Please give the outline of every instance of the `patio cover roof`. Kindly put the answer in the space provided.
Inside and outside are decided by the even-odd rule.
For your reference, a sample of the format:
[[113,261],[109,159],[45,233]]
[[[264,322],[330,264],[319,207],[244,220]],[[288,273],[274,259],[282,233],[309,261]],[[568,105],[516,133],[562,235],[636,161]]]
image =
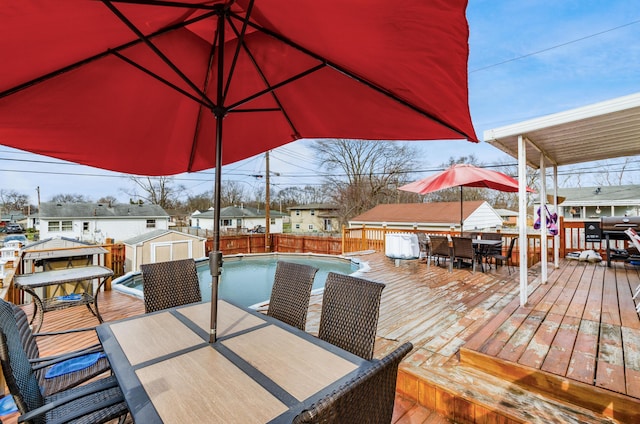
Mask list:
[[540,157],[542,153],[549,164],[559,166],[627,156],[640,155],[640,92],[602,102],[493,129],[484,132],[484,141],[518,159],[518,137],[521,135],[527,139],[526,152],[527,164],[536,169],[540,167]]

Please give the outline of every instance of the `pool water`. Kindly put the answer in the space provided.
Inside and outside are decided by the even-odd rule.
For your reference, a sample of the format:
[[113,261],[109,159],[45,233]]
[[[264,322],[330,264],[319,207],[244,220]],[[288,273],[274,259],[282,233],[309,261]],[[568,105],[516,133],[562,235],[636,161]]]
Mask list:
[[[218,291],[218,297],[230,301],[239,305],[248,307],[269,300],[273,283],[277,261],[282,260],[316,266],[319,270],[316,274],[312,290],[323,288],[329,272],[345,274],[352,274],[358,271],[359,264],[348,259],[303,255],[299,257],[289,256],[260,255],[255,257],[248,256],[225,258]],[[208,259],[196,261],[203,300],[211,300],[211,278]],[[139,273],[121,281],[122,277],[115,281],[113,286],[117,291],[119,286],[127,287],[124,291],[142,297],[142,279]]]

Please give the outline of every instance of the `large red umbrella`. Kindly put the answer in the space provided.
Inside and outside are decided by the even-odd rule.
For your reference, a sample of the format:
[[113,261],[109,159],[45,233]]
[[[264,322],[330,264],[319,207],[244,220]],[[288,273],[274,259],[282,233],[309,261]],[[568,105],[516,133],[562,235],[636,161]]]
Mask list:
[[[426,194],[445,189],[460,186],[460,210],[461,214],[460,219],[461,233],[463,229],[463,187],[487,188],[505,192],[517,192],[519,184],[517,180],[503,173],[466,164],[455,164],[445,170],[417,181],[405,185],[398,188],[400,190],[422,194]],[[534,191],[527,186],[528,193]]]
[[[3,59],[0,75],[0,144],[95,167],[139,175],[167,175],[216,168],[214,210],[214,251],[218,252],[221,167],[300,138],[342,138],[380,140],[477,139],[469,115],[467,89],[468,28],[465,15],[467,0],[430,1],[346,0],[302,1],[270,0],[147,0],[59,1],[7,1],[0,12],[0,55]],[[212,311],[212,341],[215,337],[216,310]],[[214,274],[212,302],[215,308],[217,278]],[[219,252],[211,268],[216,275]]]

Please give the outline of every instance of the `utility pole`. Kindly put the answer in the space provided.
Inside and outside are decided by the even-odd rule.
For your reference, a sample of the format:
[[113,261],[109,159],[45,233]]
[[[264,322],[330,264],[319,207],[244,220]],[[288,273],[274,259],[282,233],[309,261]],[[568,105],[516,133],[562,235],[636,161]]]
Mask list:
[[270,180],[269,157],[269,150],[265,154],[266,178],[265,182],[266,184],[266,189],[265,212],[265,252],[271,252],[270,239]]

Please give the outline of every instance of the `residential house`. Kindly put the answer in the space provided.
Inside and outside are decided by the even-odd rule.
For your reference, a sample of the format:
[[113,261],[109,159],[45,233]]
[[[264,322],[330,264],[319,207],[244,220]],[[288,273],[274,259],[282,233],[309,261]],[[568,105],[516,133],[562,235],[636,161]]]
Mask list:
[[338,218],[338,207],[334,205],[315,203],[316,204],[299,205],[287,208],[290,215],[292,233],[319,233],[317,232],[332,233],[339,232],[340,228]]
[[[409,230],[414,229],[427,232],[432,231],[448,231],[455,227],[459,232],[460,222],[460,202],[435,202],[431,203],[381,204],[349,220],[349,228],[355,228],[363,226],[380,228]],[[465,231],[478,230],[494,230],[503,225],[503,220],[499,213],[484,200],[464,201],[463,206],[463,222]]]
[[206,238],[172,230],[162,230],[158,229],[123,241],[125,248],[125,271],[138,271],[141,264],[192,258],[196,259],[205,257],[205,246]]
[[105,243],[109,239],[118,242],[159,229],[168,230],[169,216],[159,205],[135,204],[81,203],[64,203],[46,202],[40,204],[39,229],[41,239],[59,236],[99,244]]
[[640,185],[622,185],[618,186],[579,187],[571,188],[558,188],[558,196],[564,197],[564,201],[558,204],[558,215],[570,220],[592,219],[596,218],[612,216],[640,216]]
[[508,209],[504,209],[496,208],[496,212],[502,217],[503,221],[503,226],[514,227],[518,227],[518,220],[519,214],[517,211],[513,211]]
[[[246,233],[260,227],[264,228],[266,225],[266,214],[264,209],[242,206],[229,206],[220,209],[220,231],[228,233]],[[213,207],[207,211],[203,212],[196,211],[191,216],[191,226],[206,230],[213,230],[214,214]],[[277,211],[269,210],[270,224],[270,233],[283,233],[283,224],[286,214]]]

